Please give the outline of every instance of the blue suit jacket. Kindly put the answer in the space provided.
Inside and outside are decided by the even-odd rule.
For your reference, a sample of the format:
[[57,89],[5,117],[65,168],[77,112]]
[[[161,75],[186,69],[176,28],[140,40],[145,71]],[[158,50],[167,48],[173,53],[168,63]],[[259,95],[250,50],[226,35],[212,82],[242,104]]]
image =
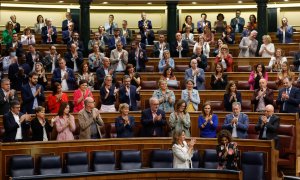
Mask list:
[[62,38],[64,42],[64,44],[66,44],[71,40],[69,31],[67,30],[63,31],[62,32]]
[[155,132],[156,136],[160,137],[165,136],[165,134],[163,128],[166,124],[166,119],[165,112],[162,110],[158,109],[157,112],[158,115],[162,114],[162,119],[159,121],[157,121],[153,122],[153,118],[152,113],[150,108],[148,108],[143,111],[142,112],[141,120],[142,126],[142,131],[141,136],[144,137],[152,137],[155,130]]
[[[32,109],[35,97],[34,96],[32,93],[31,88],[28,82],[27,84],[23,85],[22,88],[21,92],[22,100],[22,112],[24,113],[33,114],[35,113],[33,109]],[[44,91],[43,87],[39,84],[37,84],[37,90],[40,86],[41,88],[41,94],[36,96],[38,104],[38,106],[42,106],[45,101]]]
[[137,105],[137,101],[141,100],[140,99],[140,93],[139,95],[136,91],[137,88],[135,86],[131,85],[130,85],[130,99],[129,101],[129,96],[126,95],[126,90],[125,86],[120,87],[119,92],[120,96],[119,97],[120,103],[127,103],[129,105],[130,103],[129,102],[131,101],[130,111],[137,111],[138,109]]
[[[111,50],[116,49],[115,41],[115,37],[114,36],[110,38],[108,44],[109,49]],[[121,41],[123,45],[124,47],[125,45],[125,41],[124,37],[121,36]]]
[[298,88],[292,87],[289,94],[289,98],[286,102],[285,108],[285,112],[283,109],[283,105],[285,101],[282,100],[282,93],[286,91],[286,89],[284,88],[280,89],[278,95],[278,97],[276,101],[277,105],[280,105],[280,112],[291,113],[295,113],[299,112],[300,94],[300,90]]
[[146,36],[144,32],[141,31],[140,33],[141,37],[141,43],[146,44],[146,38],[148,42],[148,45],[154,45],[155,36],[153,30],[149,30],[148,38],[147,36]]
[[[67,52],[64,57],[66,61],[66,64],[68,68],[74,69],[74,62],[72,60],[73,57],[71,52]],[[78,56],[75,60],[78,70],[81,68],[81,64],[83,63],[83,57],[82,52],[77,50]]]
[[[47,35],[48,33],[47,26],[43,26],[45,27],[42,27],[42,31],[41,33],[42,39],[44,44],[47,44],[48,37]],[[51,45],[52,44],[56,44],[57,42],[56,43],[57,35],[57,31],[55,26],[51,26],[53,30],[53,34],[51,35],[52,41]]]
[[[237,126],[236,124],[237,134],[238,138],[244,139],[247,138],[248,134],[247,133],[249,123],[249,119],[247,115],[243,113],[240,113],[238,119]],[[223,129],[227,129],[228,130],[232,133],[233,126],[232,126],[231,122],[233,118],[233,114],[229,114],[227,115],[226,115],[224,123],[222,126]]]
[[[16,123],[14,118],[12,112],[7,112],[3,117],[3,121],[5,132],[3,140],[5,142],[14,142],[15,140],[16,135],[18,127],[20,126]],[[27,131],[30,127],[30,121],[23,121],[21,124],[23,140],[28,140],[26,134]],[[24,114],[20,113],[19,112],[19,117],[20,117]]]
[[[69,68],[67,68],[68,76],[67,83],[69,90],[75,90],[75,86],[76,80],[73,70]],[[56,68],[53,73],[52,82],[52,83],[57,82],[61,83],[61,72],[60,68]]]
[[123,116],[120,116],[115,119],[115,125],[117,133],[117,137],[119,138],[134,137],[134,130],[135,122],[134,117],[130,116],[128,116],[128,117],[130,124],[125,126],[124,125],[124,121],[122,117]]
[[[292,39],[293,33],[293,28],[292,26],[288,26],[286,31],[285,34],[285,43],[290,43],[294,40]],[[277,30],[277,34],[276,35],[279,40],[280,43],[284,42],[283,41],[283,33],[284,32],[280,31],[280,26]]]
[[[188,43],[186,40],[182,40],[182,48],[183,48],[181,52],[182,57],[188,57],[189,48]],[[179,52],[176,50],[178,45],[177,40],[175,43],[174,41],[171,45],[171,56],[174,57],[179,57]]]
[[[144,32],[144,22],[145,21],[142,20],[138,21],[138,26],[140,30],[140,32]],[[147,25],[148,29],[152,29],[152,22],[149,20],[147,20]]]
[[[205,77],[204,70],[200,68],[199,67],[200,71],[200,74],[197,76],[196,81],[197,90],[205,90]],[[194,79],[192,75],[192,69],[190,68],[186,70],[185,71],[185,80],[190,79]]]

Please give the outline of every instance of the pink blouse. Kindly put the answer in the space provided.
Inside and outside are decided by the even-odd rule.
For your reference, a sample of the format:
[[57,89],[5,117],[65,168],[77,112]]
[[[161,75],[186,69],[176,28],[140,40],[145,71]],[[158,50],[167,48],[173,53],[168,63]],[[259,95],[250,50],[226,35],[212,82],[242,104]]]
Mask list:
[[70,121],[70,125],[66,127],[67,119],[65,119],[62,117],[56,116],[55,121],[56,129],[58,133],[57,138],[58,141],[73,140],[74,140],[73,132],[75,131],[76,127],[74,117],[75,116],[71,115],[69,117]]
[[73,112],[78,112],[84,108],[84,99],[88,97],[90,93],[90,97],[92,97],[94,99],[91,91],[88,89],[85,91],[84,98],[80,103],[77,103],[78,99],[82,96],[82,93],[80,89],[78,89],[74,91],[74,96],[73,94],[74,100],[74,107]]
[[[249,77],[249,78],[248,82],[250,86],[250,90],[254,90],[255,78],[255,73],[256,72],[252,71]],[[265,72],[265,76],[263,78],[267,80],[268,82],[268,74],[269,73]]]

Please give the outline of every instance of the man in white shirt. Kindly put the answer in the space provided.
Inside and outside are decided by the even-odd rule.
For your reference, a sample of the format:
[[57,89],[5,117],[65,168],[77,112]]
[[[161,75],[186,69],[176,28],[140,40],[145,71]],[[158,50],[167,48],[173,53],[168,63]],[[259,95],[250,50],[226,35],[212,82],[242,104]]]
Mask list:
[[10,84],[10,80],[8,78],[4,78],[2,79],[1,80],[0,98],[0,115],[3,115],[9,112],[10,108],[10,102],[12,101],[16,101],[18,100],[17,91],[13,89],[11,89]]
[[30,127],[30,122],[31,116],[28,114],[24,114],[20,113],[20,103],[17,101],[12,101],[10,104],[10,112],[9,112],[3,116],[3,122],[5,130],[5,133],[3,141],[6,142],[17,142],[27,140],[26,133],[26,132]]
[[226,115],[224,123],[222,127],[223,129],[227,129],[228,130],[232,133],[232,137],[235,138],[239,138],[243,139],[247,138],[248,134],[247,133],[249,123],[249,119],[247,115],[243,113],[241,113],[241,105],[239,102],[235,102],[232,104],[232,108],[233,112],[234,113]]

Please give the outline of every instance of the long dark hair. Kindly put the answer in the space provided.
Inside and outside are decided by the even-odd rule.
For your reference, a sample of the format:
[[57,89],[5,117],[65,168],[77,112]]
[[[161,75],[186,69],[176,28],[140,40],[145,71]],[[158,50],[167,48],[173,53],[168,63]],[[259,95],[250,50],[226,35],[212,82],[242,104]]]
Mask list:
[[62,85],[58,82],[55,82],[52,87],[52,91],[53,93],[52,94],[53,96],[57,94],[58,91],[57,90],[59,86],[60,86]]
[[254,66],[254,70],[257,74],[258,73],[257,68],[260,64],[262,68],[262,74],[264,78],[265,76],[266,70],[264,64],[260,63],[258,63],[258,64]]
[[163,76],[166,77],[167,75],[168,68],[169,70],[171,67],[171,72],[170,77],[174,77],[174,75],[173,70],[171,66],[167,65],[164,69],[163,72]]
[[61,117],[64,115],[64,111],[65,109],[69,104],[65,102],[62,102],[59,108],[58,112],[58,116]]

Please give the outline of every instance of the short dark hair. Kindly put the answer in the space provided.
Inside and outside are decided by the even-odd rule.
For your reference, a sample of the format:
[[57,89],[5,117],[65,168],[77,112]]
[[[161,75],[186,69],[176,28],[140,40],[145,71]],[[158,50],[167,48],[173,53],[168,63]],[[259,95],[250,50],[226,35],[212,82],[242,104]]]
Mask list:
[[38,74],[34,71],[29,73],[29,78],[32,78],[34,76],[38,76]]
[[17,105],[20,105],[20,102],[16,100],[14,100],[10,102],[10,107],[11,109]]
[[201,13],[201,17],[203,14],[206,18],[207,16],[207,14],[205,13]]
[[45,110],[45,108],[41,106],[39,106],[35,108],[35,113],[38,113]]
[[53,94],[52,92],[52,94],[53,96],[57,94],[57,89],[59,86],[63,86],[58,82],[55,82],[52,87]]

